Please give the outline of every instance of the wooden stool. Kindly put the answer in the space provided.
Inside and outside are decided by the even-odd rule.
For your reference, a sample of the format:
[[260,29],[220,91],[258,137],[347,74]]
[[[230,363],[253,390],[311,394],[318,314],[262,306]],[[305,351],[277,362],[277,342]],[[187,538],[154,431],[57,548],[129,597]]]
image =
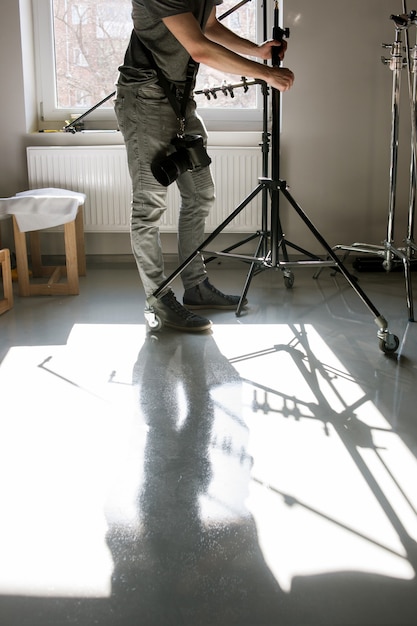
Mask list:
[[[64,189],[48,188],[46,189],[37,189],[19,193],[5,201],[8,209],[8,214],[12,216],[15,246],[18,284],[18,292],[20,296],[48,295],[79,295],[79,276],[86,275],[83,217],[82,208],[86,195]],[[64,234],[65,266],[47,266],[42,263],[40,231],[57,226],[63,226]],[[27,232],[30,243],[32,278],[29,271],[27,242]],[[48,278],[47,282],[32,281],[35,278]]]
[[1,314],[9,310],[13,307],[13,292],[11,272],[10,253],[8,249],[0,249],[0,261],[2,276],[3,288],[3,292],[4,298],[0,302],[0,314]]

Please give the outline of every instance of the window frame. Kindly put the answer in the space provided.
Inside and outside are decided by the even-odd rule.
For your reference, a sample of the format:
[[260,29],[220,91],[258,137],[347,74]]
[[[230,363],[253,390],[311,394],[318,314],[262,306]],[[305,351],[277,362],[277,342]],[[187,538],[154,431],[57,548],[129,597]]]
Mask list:
[[[32,0],[34,32],[36,84],[38,99],[38,112],[39,124],[46,127],[70,120],[85,114],[89,109],[85,107],[60,108],[56,106],[56,95],[57,85],[55,71],[55,48],[52,0]],[[259,105],[254,109],[217,108],[201,107],[199,113],[210,130],[260,130],[262,122],[262,98],[259,90],[257,101]],[[96,107],[85,119],[94,127],[116,128],[116,120],[113,107]],[[263,0],[248,0],[256,3],[257,17],[257,33],[253,36],[260,42],[263,38]],[[196,95],[197,103],[199,98],[204,98],[204,95]],[[261,90],[259,86],[252,86],[249,88]],[[234,83],[240,83],[237,76]],[[114,73],[117,78],[117,66]],[[224,96],[220,93],[219,98]]]

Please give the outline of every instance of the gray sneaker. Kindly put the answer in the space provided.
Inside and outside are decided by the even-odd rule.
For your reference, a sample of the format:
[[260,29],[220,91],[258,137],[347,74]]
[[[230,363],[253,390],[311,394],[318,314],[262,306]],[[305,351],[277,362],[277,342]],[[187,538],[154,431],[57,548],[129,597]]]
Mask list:
[[[209,283],[208,277],[204,281],[192,288],[185,290],[183,300],[184,306],[190,309],[216,309],[229,310],[236,309],[240,300],[240,296],[228,295],[224,294]],[[243,302],[243,307],[247,304],[246,298]]]
[[156,315],[160,317],[162,325],[168,327],[187,332],[198,332],[205,331],[211,328],[212,324],[210,320],[192,313],[179,303],[171,290],[160,298],[154,306]]

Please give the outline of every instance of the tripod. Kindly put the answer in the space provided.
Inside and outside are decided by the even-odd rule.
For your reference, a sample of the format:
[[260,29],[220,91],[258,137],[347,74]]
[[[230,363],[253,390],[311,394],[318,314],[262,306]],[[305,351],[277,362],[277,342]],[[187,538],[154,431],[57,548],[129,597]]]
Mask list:
[[[403,0],[404,15],[390,15],[395,24],[395,41],[392,45],[382,44],[386,48],[391,48],[391,58],[386,60],[383,56],[382,61],[393,71],[392,99],[389,202],[386,239],[381,246],[362,243],[355,243],[349,246],[345,245],[337,245],[335,249],[347,251],[345,257],[352,251],[375,255],[383,258],[382,267],[388,272],[392,270],[397,261],[402,262],[404,271],[407,308],[409,321],[414,321],[413,301],[411,275],[411,264],[417,248],[414,242],[414,220],[416,196],[416,139],[417,91],[416,87],[417,75],[417,44],[410,50],[408,35],[408,29],[411,24],[417,24],[417,15],[415,11],[407,14],[405,0]],[[408,84],[410,100],[411,124],[411,155],[408,221],[407,234],[404,248],[395,248],[394,243],[394,232],[396,204],[399,132],[399,116],[401,73],[406,65],[408,70]],[[369,264],[363,259],[358,259],[356,263],[359,270],[363,264],[363,268],[370,267],[373,261]],[[403,32],[405,32],[406,58],[403,58]]]
[[[268,87],[263,83],[264,104],[263,153],[263,175],[258,179],[258,184],[244,200],[159,287],[148,300],[148,305],[144,315],[151,330],[158,330],[162,324],[153,305],[164,290],[196,257],[204,252],[213,257],[230,257],[251,264],[235,315],[240,316],[251,281],[257,270],[278,269],[282,271],[286,287],[292,288],[294,281],[293,267],[336,267],[372,314],[378,328],[377,335],[380,349],[385,353],[394,353],[400,344],[397,336],[389,332],[387,322],[364,292],[327,242],[289,192],[287,182],[280,179],[279,173],[280,101],[280,92],[272,87],[272,97],[271,112],[272,116],[271,167],[272,176],[268,177],[268,154],[269,135],[267,131],[268,112]],[[260,231],[241,242],[220,252],[207,251],[207,247],[260,192],[262,196],[262,227]],[[280,217],[280,195],[285,198],[327,253],[325,258],[316,255],[287,240],[282,229]],[[279,26],[278,2],[275,1],[273,39],[280,40],[289,34],[288,30],[282,30]],[[258,237],[258,242],[254,256],[238,254],[233,251],[245,243]],[[304,255],[306,259],[293,261],[289,259],[288,247]],[[279,65],[279,58],[273,54],[272,62],[275,66]],[[266,14],[263,20],[266,24]]]

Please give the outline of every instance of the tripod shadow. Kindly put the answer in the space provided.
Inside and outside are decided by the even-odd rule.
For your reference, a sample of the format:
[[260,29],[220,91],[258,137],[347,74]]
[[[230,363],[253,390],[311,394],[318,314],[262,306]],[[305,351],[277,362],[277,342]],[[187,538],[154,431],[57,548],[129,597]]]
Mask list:
[[[232,358],[231,362],[237,364],[277,354],[276,366],[289,358],[291,365],[291,376],[304,381],[307,392],[302,390],[302,381],[299,385],[299,393],[291,394],[284,392],[285,385],[263,385],[257,380],[241,377],[253,392],[252,409],[262,423],[262,415],[277,418],[288,425],[293,419],[293,426],[274,431],[292,441],[299,424],[301,429],[298,438],[303,439],[303,425],[308,433],[314,432],[306,424],[315,422],[322,425],[324,437],[330,439],[327,450],[335,440],[341,457],[340,469],[349,465],[352,476],[358,476],[369,493],[370,512],[378,510],[378,521],[389,529],[396,541],[383,538],[365,525],[358,525],[357,520],[367,515],[366,509],[350,523],[348,515],[344,520],[337,508],[332,513],[331,489],[324,509],[322,500],[315,506],[307,487],[285,487],[285,478],[276,464],[269,480],[261,464],[255,462],[252,479],[264,493],[268,492],[271,502],[283,502],[281,521],[284,534],[284,519],[289,509],[294,511],[292,519],[296,519],[297,514],[304,520],[309,519],[315,527],[323,524],[341,537],[346,537],[349,546],[354,546],[355,542],[381,558],[394,556],[399,562],[407,564],[408,576],[403,579],[377,573],[379,568],[372,562],[362,570],[360,553],[357,560],[358,572],[353,567],[336,569],[332,565],[327,573],[320,562],[317,569],[325,572],[307,576],[296,574],[297,566],[292,569],[290,601],[298,623],[308,623],[310,609],[314,606],[314,623],[338,623],[342,614],[345,624],[364,623],[412,623],[412,616],[417,608],[415,597],[415,584],[417,573],[417,551],[416,534],[417,508],[410,486],[404,487],[399,470],[401,459],[390,457],[390,444],[397,453],[399,448],[392,440],[399,437],[388,423],[374,418],[368,409],[372,399],[371,392],[349,394],[349,386],[353,388],[357,383],[348,372],[320,359],[311,345],[309,331],[302,325],[289,325],[291,339],[286,343],[280,343],[264,350]],[[321,446],[316,453],[310,451],[307,458],[295,457],[307,467],[311,462],[322,468],[326,457],[320,458],[319,450],[326,450],[319,437],[311,442]],[[289,459],[285,472],[297,471],[297,460]],[[328,468],[335,477],[328,482],[337,482],[339,462]],[[315,597],[326,595],[326,606],[315,605]],[[261,365],[252,363],[249,371],[256,372],[263,370]],[[260,517],[257,531],[262,534],[263,521]],[[352,507],[359,507],[351,496]],[[315,488],[314,479],[307,484]],[[343,555],[343,545],[337,547]],[[282,554],[281,564],[287,556]],[[288,485],[298,485],[290,480]],[[302,550],[300,541],[297,549]],[[355,605],[349,599],[355,598]]]
[[252,462],[247,450],[248,431],[241,415],[241,381],[237,372],[220,352],[211,335],[186,336],[165,332],[156,337],[148,336],[139,354],[133,373],[133,382],[140,416],[147,425],[143,481],[137,500],[138,523],[136,529],[109,528],[108,541],[115,564],[112,586],[113,602],[122,603],[126,624],[141,614],[141,624],[152,625],[251,626],[255,623],[267,626],[282,607],[283,595],[265,562],[258,544],[254,521],[245,506]]

